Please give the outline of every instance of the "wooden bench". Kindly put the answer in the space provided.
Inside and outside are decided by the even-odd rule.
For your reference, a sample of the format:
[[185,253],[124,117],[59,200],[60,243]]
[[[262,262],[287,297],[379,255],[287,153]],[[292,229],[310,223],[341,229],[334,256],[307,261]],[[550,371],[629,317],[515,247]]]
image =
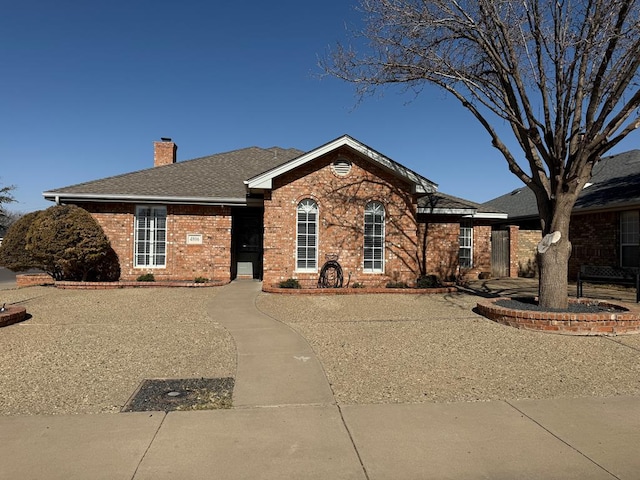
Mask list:
[[577,281],[577,298],[583,297],[583,283],[606,284],[626,285],[635,286],[636,290],[636,303],[640,302],[640,273],[638,268],[631,268],[608,266],[604,266],[582,265],[578,274]]

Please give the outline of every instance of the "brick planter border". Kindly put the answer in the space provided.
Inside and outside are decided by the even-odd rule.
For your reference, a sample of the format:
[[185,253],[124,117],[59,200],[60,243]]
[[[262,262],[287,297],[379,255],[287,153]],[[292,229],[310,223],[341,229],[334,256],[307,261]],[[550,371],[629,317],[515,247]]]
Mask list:
[[147,282],[129,281],[107,282],[83,282],[61,281],[55,281],[55,288],[65,289],[88,290],[102,290],[128,288],[157,288],[161,287],[168,288],[174,287],[189,288],[200,288],[220,286],[224,283],[211,281],[204,283],[199,283],[188,281],[161,281]]
[[54,285],[55,281],[51,276],[45,273],[37,273],[33,274],[20,274],[16,275],[16,286],[20,288],[32,286]]
[[321,288],[303,288],[297,289],[263,285],[262,291],[268,293],[272,293],[290,295],[346,295],[369,294],[440,294],[457,292],[459,290],[455,287],[448,287],[421,289],[413,288]]
[[0,312],[0,327],[2,327],[16,323],[21,321],[26,318],[26,308],[18,306],[6,306],[4,311]]
[[61,289],[96,290],[127,288],[142,288],[175,287],[197,288],[221,286],[225,282],[217,281],[211,281],[203,283],[198,283],[191,281],[160,281],[148,282],[128,281],[106,282],[85,282],[63,281],[55,281],[52,277],[47,274],[22,274],[16,275],[16,284],[18,288],[33,286],[51,285]]
[[508,300],[508,298],[491,298],[478,301],[476,312],[498,323],[518,328],[567,335],[598,336],[610,336],[640,333],[640,306],[618,302],[607,302],[590,299],[569,299],[569,303],[579,303],[596,302],[605,307],[614,307],[626,309],[622,312],[582,313],[546,312],[511,309],[494,304],[500,300]]

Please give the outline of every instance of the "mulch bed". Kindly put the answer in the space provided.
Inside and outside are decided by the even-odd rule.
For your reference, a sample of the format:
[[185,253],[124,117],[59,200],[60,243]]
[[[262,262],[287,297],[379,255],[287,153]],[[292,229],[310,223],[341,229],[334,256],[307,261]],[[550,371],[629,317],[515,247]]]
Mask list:
[[539,306],[536,300],[531,297],[515,297],[510,299],[501,299],[496,301],[494,305],[516,310],[526,310],[531,311],[569,313],[588,313],[625,312],[625,308],[605,303],[600,303],[596,301],[588,302],[570,302],[567,309],[555,309]]

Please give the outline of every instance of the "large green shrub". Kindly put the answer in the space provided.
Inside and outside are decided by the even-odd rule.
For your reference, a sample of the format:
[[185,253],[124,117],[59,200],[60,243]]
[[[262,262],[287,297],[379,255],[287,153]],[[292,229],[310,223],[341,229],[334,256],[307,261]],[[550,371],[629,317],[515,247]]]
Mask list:
[[3,239],[0,249],[0,265],[15,272],[24,271],[34,268],[41,268],[40,263],[34,259],[30,251],[26,250],[27,235],[28,231],[35,219],[42,211],[36,211],[24,215],[11,225]]
[[86,281],[90,279],[101,280],[100,274],[110,277],[105,279],[113,280],[114,270],[119,274],[119,269],[114,268],[113,263],[117,263],[117,257],[101,227],[87,211],[74,205],[58,205],[41,212],[34,220],[27,233],[26,242],[26,249],[39,264],[42,269],[57,279]]

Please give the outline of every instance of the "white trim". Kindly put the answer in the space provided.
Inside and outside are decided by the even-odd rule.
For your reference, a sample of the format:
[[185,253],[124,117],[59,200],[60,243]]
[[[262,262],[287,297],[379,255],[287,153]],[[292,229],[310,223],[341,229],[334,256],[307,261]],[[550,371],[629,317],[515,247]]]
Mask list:
[[182,197],[148,196],[126,195],[106,195],[96,196],[96,194],[68,194],[52,192],[43,192],[43,196],[45,200],[54,201],[58,204],[67,201],[81,201],[101,203],[117,202],[128,203],[146,203],[169,204],[190,204],[220,206],[227,205],[245,205],[249,202],[247,198],[232,198]]
[[[458,262],[461,268],[473,268],[474,264],[474,230],[472,221],[469,219],[464,220],[460,223],[459,242]],[[463,250],[469,250],[469,259],[470,265],[462,265],[460,253]],[[469,240],[470,245],[463,246],[460,241],[464,238]],[[463,235],[463,233],[467,233],[468,231],[469,235]]]
[[[167,265],[167,249],[168,241],[167,237],[168,229],[168,215],[166,206],[162,205],[136,205],[135,209],[134,220],[133,266],[135,268],[165,269]],[[139,226],[140,214],[140,209],[149,209],[151,213],[151,217],[155,219],[156,217],[153,212],[163,210],[164,212],[164,228],[159,230],[155,223],[149,228],[150,240],[139,240],[138,236],[141,229]],[[161,264],[156,264],[156,257],[158,254],[153,250],[156,243],[155,237],[156,231],[164,230],[164,251],[162,254],[165,261]],[[149,246],[149,251],[142,254],[149,257],[149,264],[138,264],[138,258],[139,254],[138,250],[138,246],[141,241]]]
[[459,215],[475,215],[476,210],[471,208],[436,208],[420,207],[418,209],[418,213],[429,214]]
[[[478,219],[507,219],[509,214],[505,213],[475,213],[469,216],[468,215],[469,218]],[[465,218],[467,218],[468,217],[466,215]]]
[[[295,266],[294,271],[297,273],[318,273],[318,267],[319,235],[319,209],[318,202],[312,198],[307,197],[301,200],[296,206],[296,225],[295,248]],[[315,220],[313,223],[315,226],[315,231],[313,236],[315,240],[315,267],[304,267],[302,268],[298,266],[298,253],[300,233],[299,232],[299,221],[298,217],[302,205],[304,207],[309,205],[309,203],[303,204],[303,202],[312,202],[313,206],[313,209],[306,208],[304,210],[307,216],[304,224],[308,226],[312,223],[308,221],[308,215],[311,213],[315,213]],[[310,236],[307,230],[306,237]],[[309,249],[306,245],[305,249]],[[306,258],[307,262],[310,259]]]
[[[379,274],[385,272],[385,266],[386,222],[386,211],[383,204],[378,201],[370,201],[366,204],[363,219],[364,234],[363,237],[363,273],[368,274]],[[367,248],[366,243],[367,237],[366,233],[367,217],[369,215],[375,216],[378,209],[382,214],[382,230],[381,235],[375,235],[375,227],[373,234],[369,236],[374,239],[379,238],[381,241],[381,245],[379,249],[381,253],[380,263],[381,267],[377,268],[375,266],[376,261],[375,256],[376,247],[372,245],[373,258],[369,259],[365,258]],[[370,269],[365,266],[365,262],[371,262],[373,266]],[[375,220],[371,225],[374,227],[376,226]]]
[[418,175],[414,172],[348,136],[349,135],[345,135],[283,164],[256,176],[244,182],[249,189],[268,190],[273,189],[273,179],[303,165],[343,146],[348,146],[397,176],[404,178],[413,184],[413,193],[430,193],[435,192],[437,188],[436,184]]

